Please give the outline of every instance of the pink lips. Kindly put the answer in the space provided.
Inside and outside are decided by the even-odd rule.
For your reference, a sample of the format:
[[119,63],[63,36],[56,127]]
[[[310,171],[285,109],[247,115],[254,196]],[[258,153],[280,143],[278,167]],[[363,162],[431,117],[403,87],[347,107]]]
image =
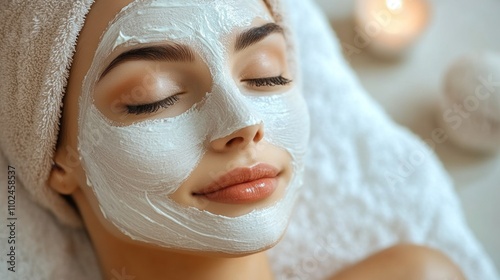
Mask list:
[[238,204],[248,203],[258,201],[268,197],[274,192],[278,185],[278,180],[279,170],[274,167],[267,164],[259,164],[249,168],[236,168],[225,174],[220,177],[205,188],[193,194],[197,196],[203,196],[211,201],[223,203]]

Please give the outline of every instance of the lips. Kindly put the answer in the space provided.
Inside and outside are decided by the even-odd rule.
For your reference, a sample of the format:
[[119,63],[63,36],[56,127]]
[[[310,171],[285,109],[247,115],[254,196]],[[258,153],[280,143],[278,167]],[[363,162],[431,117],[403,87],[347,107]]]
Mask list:
[[211,201],[223,203],[236,204],[240,204],[254,202],[264,199],[272,195],[278,185],[278,180],[279,170],[272,166],[267,164],[259,164],[249,168],[236,168],[218,178],[209,185],[203,189],[194,193],[195,196],[202,196]]

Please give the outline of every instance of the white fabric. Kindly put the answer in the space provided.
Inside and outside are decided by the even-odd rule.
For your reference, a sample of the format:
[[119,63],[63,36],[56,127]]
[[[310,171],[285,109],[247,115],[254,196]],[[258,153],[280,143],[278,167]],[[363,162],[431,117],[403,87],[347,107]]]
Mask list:
[[7,257],[8,249],[11,245],[7,241],[10,233],[7,227],[7,163],[4,156],[0,154],[0,183],[1,189],[0,214],[0,251],[1,255],[0,280],[25,280],[29,279],[50,280],[96,280],[100,279],[97,261],[86,233],[82,230],[77,230],[61,225],[49,211],[42,208],[30,199],[30,195],[18,179],[16,181],[15,206],[16,228],[15,232],[16,242],[15,246],[16,262],[16,272],[8,271]]
[[[464,270],[469,280],[495,280],[500,279],[491,262],[466,225],[461,210],[459,202],[448,177],[434,155],[426,154],[422,163],[416,155],[425,150],[420,140],[406,130],[394,124],[366,94],[341,56],[339,46],[328,29],[327,22],[309,0],[288,0],[294,28],[297,33],[303,66],[304,94],[311,112],[312,127],[311,148],[306,165],[306,179],[302,197],[298,204],[286,235],[280,244],[269,252],[277,279],[322,279],[377,250],[399,242],[409,241],[438,248],[447,254]],[[2,260],[0,279],[68,279],[97,280],[98,268],[86,236],[81,232],[68,230],[58,225],[52,216],[28,199],[27,194],[18,183],[17,203],[18,215],[18,273],[7,272],[5,262],[7,227],[0,227]],[[3,193],[0,208],[2,222],[6,220],[6,197]],[[4,186],[7,167],[1,164],[0,181]],[[399,180],[395,180],[400,173],[407,174]]]
[[42,206],[53,211],[60,221],[75,227],[81,226],[81,221],[76,213],[61,196],[46,185],[53,162],[54,151],[58,136],[63,97],[78,35],[93,0],[78,0],[70,1],[50,0],[34,1],[10,0],[0,2],[0,140],[0,149],[5,157],[17,167],[19,178],[26,185],[28,192]]
[[332,35],[326,19],[310,1],[298,0],[288,0],[288,8],[292,17],[292,29],[298,34],[304,84],[304,94],[311,112],[311,135],[310,152],[306,161],[306,171],[302,197],[297,206],[286,236],[270,253],[277,279],[322,279],[345,266],[360,260],[369,254],[398,242],[409,242],[422,244],[442,250],[462,268],[468,279],[495,280],[500,279],[491,261],[466,225],[459,201],[450,179],[433,153],[429,152],[418,138],[407,130],[396,125],[366,93],[342,57],[340,44]]

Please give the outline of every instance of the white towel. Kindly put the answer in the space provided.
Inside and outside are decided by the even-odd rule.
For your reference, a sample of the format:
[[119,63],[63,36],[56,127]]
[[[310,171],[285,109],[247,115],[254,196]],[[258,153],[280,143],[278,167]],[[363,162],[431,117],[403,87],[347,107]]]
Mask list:
[[288,0],[287,7],[292,18],[292,29],[297,32],[304,82],[304,96],[308,102],[312,124],[310,152],[307,158],[305,180],[302,198],[299,202],[285,238],[270,253],[274,269],[280,279],[322,279],[378,250],[399,242],[409,242],[427,245],[441,250],[454,260],[470,280],[496,280],[500,279],[491,261],[466,224],[458,198],[450,179],[434,154],[428,150],[422,141],[406,129],[395,124],[367,94],[343,58],[339,43],[332,33],[327,21],[312,1],[298,0]]
[[[417,159],[418,151],[426,151],[420,140],[409,132],[393,123],[378,106],[368,97],[343,59],[337,42],[329,29],[326,21],[310,0],[287,0],[294,29],[298,36],[298,44],[303,67],[304,93],[310,109],[312,121],[311,149],[308,157],[306,178],[303,193],[284,239],[268,253],[277,279],[322,279],[377,250],[401,241],[410,241],[440,249],[450,256],[464,271],[470,280],[499,280],[498,275],[490,261],[466,225],[453,187],[439,162],[432,153],[427,153],[423,161]],[[18,248],[16,252],[18,268],[16,274],[6,270],[7,228],[1,225],[0,251],[2,256],[0,279],[25,279],[56,280],[63,279],[99,280],[97,263],[85,232],[66,228],[58,223],[53,216],[29,199],[26,192],[17,181],[16,207]],[[6,221],[6,197],[2,192],[0,209],[2,223]],[[0,167],[0,184],[5,187],[7,167],[3,161]],[[399,169],[407,171],[407,176],[398,176]]]
[[35,1],[9,0],[0,2],[0,99],[0,147],[3,154],[18,170],[18,177],[27,187],[28,192],[44,207],[53,210],[60,220],[69,225],[80,226],[80,220],[75,212],[57,193],[46,187],[46,183],[53,161],[54,148],[57,140],[63,93],[65,89],[78,34],[84,23],[84,17],[94,0],[81,0],[67,1],[53,0]]

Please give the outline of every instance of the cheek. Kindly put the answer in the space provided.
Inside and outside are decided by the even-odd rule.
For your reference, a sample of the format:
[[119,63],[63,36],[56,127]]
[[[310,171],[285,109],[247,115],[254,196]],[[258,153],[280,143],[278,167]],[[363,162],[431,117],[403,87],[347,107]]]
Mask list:
[[[104,216],[102,210],[101,212],[102,207],[106,207],[106,205],[101,205],[91,187],[85,185],[76,193],[73,196],[78,206],[78,208],[85,221],[86,227],[91,234],[97,236],[105,238],[103,234],[105,232],[115,237],[120,239],[129,241],[130,239],[125,235],[108,219]],[[93,234],[97,232],[97,235]]]

